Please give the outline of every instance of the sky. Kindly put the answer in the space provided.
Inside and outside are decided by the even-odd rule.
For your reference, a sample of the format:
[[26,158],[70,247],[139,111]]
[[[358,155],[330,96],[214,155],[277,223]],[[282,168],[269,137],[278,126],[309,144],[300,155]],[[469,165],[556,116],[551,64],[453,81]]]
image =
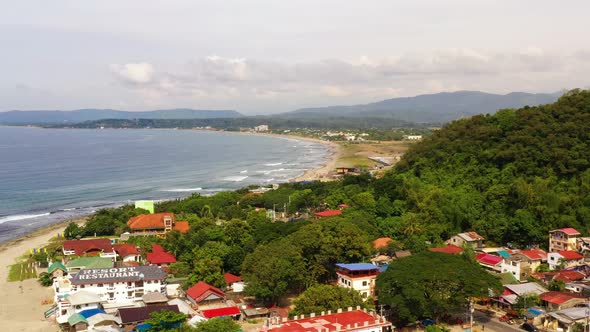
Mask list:
[[0,111],[96,108],[111,108],[134,111],[170,108],[231,109],[247,114],[267,114],[307,107],[366,103],[391,98],[446,91],[477,90],[494,93],[523,92],[553,92],[563,89],[590,87],[589,0],[368,0],[364,1],[330,0],[191,0],[142,0],[0,1]]

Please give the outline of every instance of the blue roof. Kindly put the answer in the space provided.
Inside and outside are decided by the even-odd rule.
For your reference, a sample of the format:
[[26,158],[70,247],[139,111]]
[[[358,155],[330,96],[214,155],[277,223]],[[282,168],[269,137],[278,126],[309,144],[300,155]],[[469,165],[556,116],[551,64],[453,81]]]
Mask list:
[[353,263],[349,264],[339,263],[335,266],[342,268],[352,271],[357,271],[370,270],[379,269],[379,267],[369,263]]
[[103,310],[99,309],[89,309],[81,311],[80,310],[79,314],[86,318],[88,318],[97,314],[103,313],[107,313]]
[[388,267],[388,264],[383,264],[385,265],[380,266],[380,271],[381,273],[386,271]]
[[505,250],[499,250],[498,249],[497,254],[503,258],[509,258],[511,255]]

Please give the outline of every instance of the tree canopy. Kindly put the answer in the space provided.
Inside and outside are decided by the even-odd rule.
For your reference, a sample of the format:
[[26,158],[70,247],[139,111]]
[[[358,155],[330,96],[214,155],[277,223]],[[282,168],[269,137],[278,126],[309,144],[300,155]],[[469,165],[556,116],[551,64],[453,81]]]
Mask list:
[[365,301],[361,296],[359,292],[355,290],[338,286],[318,284],[310,287],[307,289],[292,302],[296,306],[290,313],[290,315],[297,315],[315,313],[331,310],[335,312],[338,309],[345,309],[349,307],[354,307],[359,306],[366,309],[373,309],[372,301]]
[[432,318],[437,320],[448,313],[466,306],[469,297],[481,297],[489,295],[489,289],[501,290],[501,285],[496,277],[488,273],[475,263],[460,255],[453,255],[429,252],[424,252],[394,261],[389,265],[387,270],[378,276],[377,283],[380,304],[390,305],[392,313],[392,318],[404,324],[423,318]]

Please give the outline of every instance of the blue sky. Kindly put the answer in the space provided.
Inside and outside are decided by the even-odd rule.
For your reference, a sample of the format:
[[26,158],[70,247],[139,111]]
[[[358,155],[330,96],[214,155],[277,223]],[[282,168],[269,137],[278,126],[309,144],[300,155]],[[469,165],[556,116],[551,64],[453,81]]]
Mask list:
[[0,13],[0,110],[25,109],[72,109],[89,107],[140,110],[182,107],[209,109],[235,109],[250,114],[270,113],[311,106],[363,103],[389,98],[444,91],[471,90],[505,93],[512,91],[551,92],[565,88],[588,87],[590,74],[590,45],[588,41],[590,1],[470,0],[277,1],[273,0],[231,1],[60,1],[2,1]]

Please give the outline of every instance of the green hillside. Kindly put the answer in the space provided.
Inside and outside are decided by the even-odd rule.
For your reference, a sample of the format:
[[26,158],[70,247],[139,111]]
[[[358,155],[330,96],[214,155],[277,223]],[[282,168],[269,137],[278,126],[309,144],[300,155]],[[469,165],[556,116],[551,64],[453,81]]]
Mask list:
[[414,233],[428,238],[445,237],[459,230],[474,230],[499,244],[510,242],[524,244],[538,243],[545,244],[548,230],[561,227],[574,227],[588,235],[590,226],[590,91],[572,90],[553,104],[514,110],[502,110],[493,115],[480,115],[450,123],[432,136],[411,148],[393,171],[375,184],[378,194],[387,195],[401,211],[385,222],[395,232]]

